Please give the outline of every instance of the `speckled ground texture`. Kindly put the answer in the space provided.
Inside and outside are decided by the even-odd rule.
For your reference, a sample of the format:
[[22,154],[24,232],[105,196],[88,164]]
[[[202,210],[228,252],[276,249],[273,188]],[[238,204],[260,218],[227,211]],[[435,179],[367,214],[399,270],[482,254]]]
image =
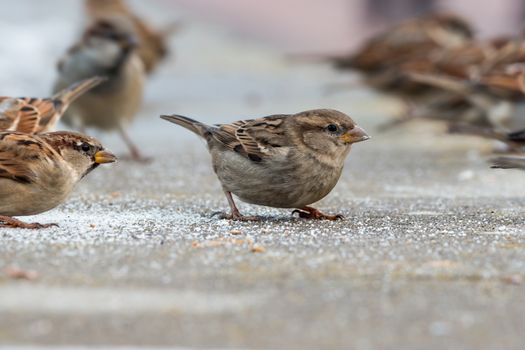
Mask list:
[[[399,110],[398,103],[359,88],[327,96],[323,88],[335,82],[356,81],[355,75],[339,76],[326,67],[294,62],[221,29],[192,20],[173,42],[177,59],[166,63],[149,82],[145,105],[131,132],[145,154],[155,157],[150,166],[124,162],[98,169],[81,183],[68,202],[52,211],[27,220],[58,223],[61,227],[37,231],[0,229],[0,266],[34,271],[33,280],[16,280],[0,269],[0,344],[26,346],[87,345],[259,349],[522,349],[525,331],[525,172],[489,170],[486,162],[493,145],[485,141],[444,135],[441,126],[434,124],[413,124],[383,134],[375,128]],[[228,208],[213,172],[203,143],[185,131],[158,119],[161,113],[181,113],[212,123],[277,113],[291,113],[315,107],[333,107],[349,113],[371,133],[372,140],[355,146],[336,190],[316,206],[326,211],[344,214],[347,219],[337,222],[311,222],[291,217],[291,212],[240,204],[243,213],[263,216],[260,223],[235,223],[212,217],[213,212]],[[31,63],[20,40],[29,38],[36,27],[45,28],[52,50],[43,50],[41,64],[51,64],[74,36],[79,9],[75,1],[48,1],[72,16],[66,18],[55,11],[24,29],[17,27],[16,17],[35,16],[40,9],[33,1],[25,0],[14,6],[14,15],[2,19],[3,35],[19,35],[16,58]],[[5,78],[12,83],[2,86],[1,93],[46,95],[55,72],[42,66],[43,78],[32,81],[29,75],[18,78],[6,59]],[[93,133],[120,155],[125,151],[115,135]],[[165,9],[146,8],[145,13],[158,16],[158,23],[167,23],[171,14]]]

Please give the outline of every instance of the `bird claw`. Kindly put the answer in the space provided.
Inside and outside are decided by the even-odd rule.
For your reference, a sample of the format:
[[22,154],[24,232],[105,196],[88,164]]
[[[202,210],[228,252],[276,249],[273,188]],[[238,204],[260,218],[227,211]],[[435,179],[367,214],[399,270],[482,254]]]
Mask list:
[[32,229],[34,230],[39,229],[43,229],[53,227],[58,227],[58,224],[54,223],[47,224],[33,223],[26,223],[16,219],[8,217],[0,217],[0,227],[16,228],[25,229]]
[[314,208],[307,207],[302,209],[297,209],[292,212],[292,215],[298,214],[300,218],[306,219],[317,220],[327,220],[332,221],[343,220],[344,216],[340,214],[335,215],[331,215],[325,214],[318,210]]

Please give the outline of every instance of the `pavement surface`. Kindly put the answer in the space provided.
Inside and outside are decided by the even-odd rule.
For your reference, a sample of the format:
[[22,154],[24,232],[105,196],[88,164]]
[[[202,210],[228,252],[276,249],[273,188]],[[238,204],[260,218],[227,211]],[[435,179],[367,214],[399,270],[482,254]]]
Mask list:
[[[525,172],[489,170],[486,160],[493,145],[486,141],[444,135],[441,125],[416,123],[381,134],[374,129],[400,110],[397,103],[359,87],[328,96],[323,90],[328,84],[357,80],[354,75],[340,76],[327,67],[295,62],[205,23],[191,22],[186,30],[173,40],[177,58],[165,64],[149,82],[144,108],[130,131],[144,153],[155,158],[148,166],[125,161],[98,169],[85,179],[66,203],[47,213],[25,220],[58,223],[60,227],[37,231],[0,229],[0,344],[8,348],[80,348],[84,346],[227,349],[522,349],[525,338]],[[228,209],[203,142],[187,132],[158,118],[160,114],[179,113],[212,123],[279,113],[292,113],[322,106],[346,111],[368,130],[373,139],[354,147],[337,188],[316,206],[324,211],[345,214],[346,220],[335,222],[311,222],[292,217],[290,211],[239,204],[245,214],[263,216],[261,223],[228,222],[212,216],[213,212]],[[74,33],[78,8],[73,2],[53,0],[49,4],[59,4],[72,16],[65,18],[54,12],[32,24],[49,30],[48,38],[57,49],[42,53],[41,65],[54,60],[67,42],[60,33]],[[5,68],[3,95],[10,89],[46,95],[54,72],[44,68],[42,81],[14,80],[15,71]],[[18,2],[12,18],[2,14],[3,35],[29,35],[16,24],[16,16],[36,16],[42,5],[27,0]],[[115,135],[91,132],[118,154],[126,151]],[[168,11],[147,9],[161,18],[169,17]],[[17,39],[16,53],[27,50]]]

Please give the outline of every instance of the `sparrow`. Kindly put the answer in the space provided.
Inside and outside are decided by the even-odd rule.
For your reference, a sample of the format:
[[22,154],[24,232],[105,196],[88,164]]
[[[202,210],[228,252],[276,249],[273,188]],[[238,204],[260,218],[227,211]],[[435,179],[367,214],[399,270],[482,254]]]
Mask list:
[[373,72],[402,63],[408,58],[412,58],[416,55],[427,55],[430,50],[437,48],[449,48],[460,47],[471,41],[474,36],[473,30],[465,19],[450,13],[437,13],[402,22],[386,30],[367,41],[357,53],[344,57],[332,57],[333,64],[340,69],[355,69],[365,72]]
[[295,208],[294,213],[298,213],[301,218],[334,220],[341,219],[342,215],[328,215],[310,206],[330,193],[337,183],[342,172],[343,166],[352,144],[370,139],[368,135],[347,115],[339,111],[327,109],[317,109],[290,115],[276,115],[211,126],[180,115],[161,116],[161,118],[181,126],[205,139],[212,157],[213,168],[221,183],[232,213],[222,217],[234,220],[255,220],[259,218],[243,216],[236,207],[232,193],[247,203],[278,208]]
[[85,4],[87,13],[92,21],[103,20],[109,21],[137,37],[139,43],[137,52],[144,64],[145,70],[148,74],[152,73],[164,59],[168,56],[169,52],[167,39],[179,29],[179,23],[174,23],[164,29],[157,29],[152,27],[141,18],[132,12],[129,6],[122,0],[86,0]]
[[92,127],[107,131],[117,130],[130,150],[133,160],[144,160],[138,149],[132,142],[126,131],[126,127],[134,118],[141,106],[145,79],[143,65],[136,53],[136,42],[133,36],[121,30],[110,22],[104,21],[98,21],[86,30],[80,42],[71,48],[58,64],[58,78],[54,87],[55,92],[78,80],[94,76],[104,76],[107,80],[84,94],[74,102],[62,119],[67,125],[81,128]]
[[14,132],[0,132],[0,227],[8,227],[34,229],[46,228],[57,224],[24,223],[12,217],[17,216],[23,216],[34,215],[49,211],[65,201],[77,183],[100,164],[116,162],[116,157],[105,149],[96,139],[80,134],[72,132],[53,132],[34,135],[12,131]]
[[408,62],[425,60],[432,52],[442,49],[455,49],[463,47],[473,39],[474,33],[470,26],[464,19],[452,14],[439,13],[402,22],[371,38],[355,53],[350,55],[327,58],[339,70],[355,70],[363,74],[365,84],[377,90],[394,94],[420,95],[426,93],[429,87],[415,84],[404,76],[402,67]]
[[56,124],[60,119],[71,103],[83,94],[98,85],[106,79],[99,77],[94,77],[71,85],[50,98],[37,98],[23,97],[19,98],[5,97],[0,97],[0,131],[17,131],[30,134],[48,132],[54,130]]

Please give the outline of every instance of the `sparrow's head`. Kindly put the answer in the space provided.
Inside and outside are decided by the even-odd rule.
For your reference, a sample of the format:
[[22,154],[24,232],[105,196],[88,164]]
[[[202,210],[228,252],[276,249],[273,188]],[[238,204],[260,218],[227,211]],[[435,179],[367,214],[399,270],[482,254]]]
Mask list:
[[77,133],[71,132],[60,132],[53,132],[38,135],[54,148],[62,157],[65,161],[69,163],[73,170],[77,172],[79,180],[101,164],[112,163],[117,160],[116,156],[105,150],[101,143],[94,138]]
[[138,46],[138,42],[131,24],[123,18],[116,17],[112,19],[101,19],[95,22],[88,28],[84,34],[84,42],[92,56],[102,65],[109,67],[117,66],[127,58]]
[[326,109],[319,109],[298,113],[292,117],[293,122],[298,133],[296,135],[302,143],[312,150],[318,153],[335,158],[346,154],[350,148],[351,144],[367,140],[370,138],[365,131],[354,122],[350,117],[343,113],[336,110]]

